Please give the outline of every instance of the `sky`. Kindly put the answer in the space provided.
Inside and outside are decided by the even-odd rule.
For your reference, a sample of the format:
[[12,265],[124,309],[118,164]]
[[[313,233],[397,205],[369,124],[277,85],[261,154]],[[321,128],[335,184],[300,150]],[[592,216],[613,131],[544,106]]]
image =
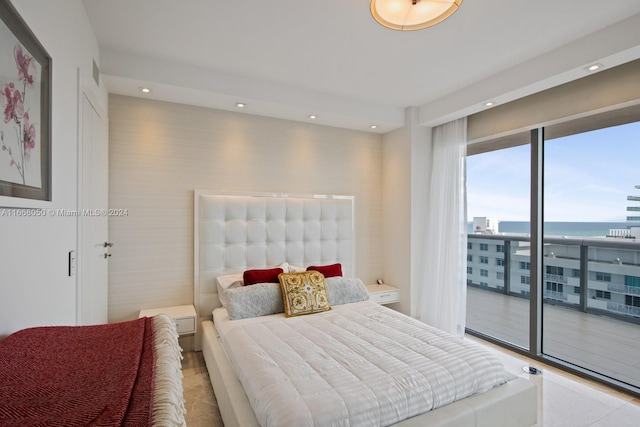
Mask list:
[[[627,201],[627,196],[640,196],[640,190],[634,187],[640,184],[640,122],[627,124],[551,140],[545,142],[544,193],[544,221],[593,222],[625,222],[627,215],[640,215],[640,212],[627,212],[627,206],[640,206],[640,202]],[[467,157],[467,209],[469,222],[476,216],[495,218],[502,221],[529,221],[530,146],[526,145]]]

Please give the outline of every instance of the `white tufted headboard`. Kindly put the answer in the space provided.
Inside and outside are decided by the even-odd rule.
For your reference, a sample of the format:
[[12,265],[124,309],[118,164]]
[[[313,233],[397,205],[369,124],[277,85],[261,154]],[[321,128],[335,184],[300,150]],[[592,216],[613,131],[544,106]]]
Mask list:
[[341,262],[344,276],[354,276],[354,227],[353,216],[354,196],[304,195],[281,195],[270,193],[236,193],[206,190],[195,190],[194,229],[194,301],[199,320],[210,318],[213,309],[220,306],[215,281],[216,276],[242,272],[248,269],[274,267],[284,262],[301,267]]

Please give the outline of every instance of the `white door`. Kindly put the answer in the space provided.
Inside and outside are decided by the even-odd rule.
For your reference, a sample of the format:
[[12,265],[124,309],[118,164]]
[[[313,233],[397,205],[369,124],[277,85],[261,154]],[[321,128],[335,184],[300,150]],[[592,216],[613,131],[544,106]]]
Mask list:
[[82,98],[81,123],[82,127],[80,157],[81,162],[78,192],[79,199],[78,244],[78,282],[79,324],[83,325],[107,323],[108,319],[108,264],[110,243],[108,239],[108,130],[106,122],[97,111],[103,111],[95,106],[83,91]]

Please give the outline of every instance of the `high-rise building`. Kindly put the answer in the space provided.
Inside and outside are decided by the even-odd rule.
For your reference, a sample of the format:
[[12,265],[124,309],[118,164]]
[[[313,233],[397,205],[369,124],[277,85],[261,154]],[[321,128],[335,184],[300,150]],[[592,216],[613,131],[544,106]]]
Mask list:
[[[640,221],[640,205],[638,206],[628,206],[627,209],[628,212],[637,212],[638,214],[627,216],[627,221]],[[627,199],[629,201],[640,202],[640,196],[628,196]],[[640,185],[636,185],[635,187],[636,189],[640,189]]]

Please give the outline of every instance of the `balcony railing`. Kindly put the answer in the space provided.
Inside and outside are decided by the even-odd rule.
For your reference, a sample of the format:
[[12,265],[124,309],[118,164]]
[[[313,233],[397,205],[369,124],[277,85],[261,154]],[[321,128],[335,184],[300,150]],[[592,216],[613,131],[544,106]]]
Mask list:
[[545,290],[544,293],[544,298],[560,301],[567,301],[567,295],[561,292]]
[[545,274],[545,280],[550,281],[552,281],[558,283],[567,283],[567,278],[564,276],[562,276],[554,274]]
[[611,291],[612,292],[622,293],[632,295],[639,295],[640,297],[640,287],[629,286],[623,285],[607,283],[607,290]]
[[[635,299],[640,299],[640,287],[628,286],[618,283],[611,283],[596,285],[596,274],[620,276],[640,277],[640,241],[623,239],[562,237],[548,236],[543,239],[545,247],[550,248],[545,255],[544,266],[564,269],[565,274],[543,274],[543,298],[579,309],[581,311],[608,315],[636,323],[640,323],[640,310]],[[470,251],[473,255],[494,256],[503,260],[498,277],[482,277],[483,288],[513,296],[526,297],[530,292],[526,276],[527,272],[517,269],[521,264],[529,262],[529,236],[522,234],[468,234],[468,242],[475,243],[494,241],[501,247],[499,252]],[[553,282],[564,286],[561,292],[545,289],[545,282]],[[602,292],[611,293],[614,297],[606,303],[595,302],[602,299]],[[468,263],[469,267],[484,268],[480,264]],[[476,281],[468,280],[470,286],[480,286]],[[631,299],[632,304],[625,300],[626,296]],[[574,289],[578,284],[580,289]]]
[[623,314],[632,316],[636,316],[640,317],[640,307],[628,306],[630,305],[609,302],[607,304],[607,309],[613,311]]

